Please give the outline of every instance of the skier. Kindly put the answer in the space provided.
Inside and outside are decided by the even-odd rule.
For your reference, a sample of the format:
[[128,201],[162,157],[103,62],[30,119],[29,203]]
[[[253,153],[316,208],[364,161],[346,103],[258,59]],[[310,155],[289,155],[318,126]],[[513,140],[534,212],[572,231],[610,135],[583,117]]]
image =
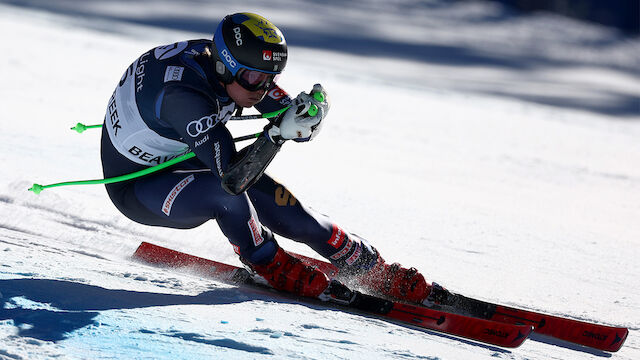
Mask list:
[[[184,229],[196,227],[214,218],[244,264],[275,288],[304,296],[319,297],[330,284],[328,277],[316,268],[308,266],[282,249],[275,240],[274,233],[306,244],[339,268],[360,286],[376,294],[417,302],[425,301],[432,287],[417,270],[386,263],[375,248],[365,241],[303,205],[290,191],[263,171],[285,141],[307,142],[317,135],[330,107],[327,92],[319,83],[309,93],[301,92],[294,100],[275,83],[287,62],[287,46],[282,32],[264,17],[250,13],[236,13],[225,17],[218,25],[212,40],[190,40],[154,48],[144,53],[129,66],[108,102],[101,142],[101,157],[105,177],[114,177],[157,165],[192,151],[196,157],[147,176],[105,186],[114,205],[129,219],[142,224]],[[261,113],[273,112],[287,106],[291,107],[266,126],[255,142],[240,151],[236,150],[232,137],[225,124],[233,114],[239,115],[243,108],[253,107]]]

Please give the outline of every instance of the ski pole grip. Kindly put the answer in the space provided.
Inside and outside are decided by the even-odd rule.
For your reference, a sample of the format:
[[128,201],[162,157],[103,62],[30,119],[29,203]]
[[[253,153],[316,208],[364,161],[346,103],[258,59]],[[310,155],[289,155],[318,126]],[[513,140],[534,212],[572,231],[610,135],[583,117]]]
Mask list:
[[[318,111],[318,107],[314,104],[311,104],[310,109],[309,107],[308,114],[309,116],[313,116],[317,115]],[[325,99],[324,95],[320,92],[316,92],[312,94],[314,98],[315,99],[320,102],[323,102]]]

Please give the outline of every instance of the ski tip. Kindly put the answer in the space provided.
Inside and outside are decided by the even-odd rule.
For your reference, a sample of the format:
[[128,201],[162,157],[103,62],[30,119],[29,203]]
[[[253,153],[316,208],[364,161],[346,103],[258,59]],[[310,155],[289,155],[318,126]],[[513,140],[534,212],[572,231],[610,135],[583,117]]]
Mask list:
[[618,329],[617,329],[611,342],[608,346],[608,348],[602,350],[604,350],[610,352],[617,352],[623,345],[627,338],[629,332],[628,328],[620,328]]
[[529,337],[533,332],[535,327],[531,326],[524,326],[518,330],[518,334],[515,335],[513,340],[509,347],[514,348],[516,348],[522,345]]

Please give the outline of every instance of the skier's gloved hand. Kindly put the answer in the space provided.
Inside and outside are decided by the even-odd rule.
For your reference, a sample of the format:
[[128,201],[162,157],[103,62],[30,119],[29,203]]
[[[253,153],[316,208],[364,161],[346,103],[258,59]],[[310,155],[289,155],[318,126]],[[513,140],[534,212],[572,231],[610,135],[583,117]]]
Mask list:
[[270,139],[275,143],[281,142],[291,139],[298,142],[308,141],[314,138],[319,132],[321,128],[322,122],[330,107],[329,99],[326,92],[320,84],[315,84],[310,94],[302,92],[293,100],[290,107],[282,116],[279,124],[269,125],[266,132]]

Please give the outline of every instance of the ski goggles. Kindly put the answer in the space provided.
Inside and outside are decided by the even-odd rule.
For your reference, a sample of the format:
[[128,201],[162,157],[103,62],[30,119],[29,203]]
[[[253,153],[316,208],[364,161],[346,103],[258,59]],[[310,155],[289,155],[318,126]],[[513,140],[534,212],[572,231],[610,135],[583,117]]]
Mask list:
[[245,89],[251,92],[261,90],[267,90],[271,85],[277,81],[279,74],[271,74],[245,68],[240,68],[236,73],[235,78],[236,82],[240,85]]

